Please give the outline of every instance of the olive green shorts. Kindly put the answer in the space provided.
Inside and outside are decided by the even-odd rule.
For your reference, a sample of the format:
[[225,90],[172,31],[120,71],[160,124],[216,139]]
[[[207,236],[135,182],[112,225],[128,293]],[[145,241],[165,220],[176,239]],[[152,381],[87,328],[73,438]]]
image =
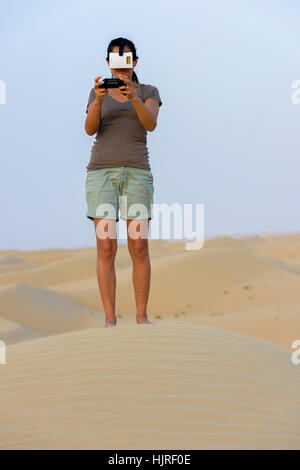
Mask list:
[[152,219],[153,214],[152,209],[154,189],[153,184],[153,176],[151,170],[147,170],[138,168],[121,166],[88,171],[86,177],[86,182],[85,186],[86,192],[87,211],[86,215],[88,219],[98,218],[111,219],[119,221],[119,208],[121,211],[121,219],[128,220],[133,220]]

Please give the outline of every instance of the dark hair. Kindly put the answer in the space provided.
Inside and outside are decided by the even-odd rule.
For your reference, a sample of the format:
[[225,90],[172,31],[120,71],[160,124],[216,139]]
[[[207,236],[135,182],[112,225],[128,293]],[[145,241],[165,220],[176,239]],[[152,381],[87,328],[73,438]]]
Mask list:
[[[134,61],[139,58],[136,54],[136,50],[135,46],[133,42],[125,38],[121,37],[114,39],[109,43],[107,50],[107,55],[106,60],[109,61],[109,53],[113,51],[113,47],[117,46],[121,47],[122,41],[125,47],[126,44],[130,49],[133,55],[133,61]],[[138,78],[135,72],[133,70],[132,79],[134,81],[139,82]]]

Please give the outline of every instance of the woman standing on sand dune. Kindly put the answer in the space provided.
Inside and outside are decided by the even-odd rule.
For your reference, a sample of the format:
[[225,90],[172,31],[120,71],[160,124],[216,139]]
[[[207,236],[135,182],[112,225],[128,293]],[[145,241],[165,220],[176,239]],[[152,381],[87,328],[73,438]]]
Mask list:
[[[128,248],[133,264],[133,281],[136,304],[136,323],[141,324],[151,324],[147,316],[147,306],[150,288],[151,267],[148,248],[148,227],[152,216],[153,192],[154,194],[153,177],[150,165],[146,139],[147,131],[153,132],[156,127],[159,108],[162,104],[158,89],[152,85],[140,84],[134,70],[138,59],[135,46],[130,40],[120,37],[111,41],[108,47],[106,60],[109,66],[109,52],[118,53],[121,46],[125,52],[132,52],[133,68],[110,68],[113,76],[122,80],[127,85],[117,88],[97,88],[103,83],[101,75],[95,78],[94,88],[90,92],[86,112],[85,131],[90,136],[97,133],[92,149],[86,177],[86,198],[88,209],[86,216],[94,222],[97,244],[97,277],[106,317],[104,327],[116,326],[115,302],[116,278],[114,262],[117,250],[117,239],[115,235],[115,225],[119,220],[118,212],[120,205],[122,219],[126,220]],[[114,225],[113,235],[106,238],[98,236],[100,223],[101,230],[107,232],[106,227],[111,235],[111,221]],[[130,225],[132,231],[141,232],[142,236],[138,238],[130,236]],[[137,216],[133,204],[141,204]],[[108,204],[104,210],[98,207],[103,204]],[[109,222],[103,222],[106,218]]]

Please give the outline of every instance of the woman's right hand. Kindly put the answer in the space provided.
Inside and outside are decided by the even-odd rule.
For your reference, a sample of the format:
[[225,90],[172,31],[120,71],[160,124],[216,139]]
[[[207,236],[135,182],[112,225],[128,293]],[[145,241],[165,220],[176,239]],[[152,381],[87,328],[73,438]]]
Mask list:
[[98,88],[99,86],[100,85],[104,83],[104,81],[100,81],[99,83],[99,79],[103,77],[101,76],[97,76],[99,77],[96,77],[94,81],[95,81],[94,91],[96,96],[96,101],[101,102],[104,96],[108,94],[108,90],[104,88]]

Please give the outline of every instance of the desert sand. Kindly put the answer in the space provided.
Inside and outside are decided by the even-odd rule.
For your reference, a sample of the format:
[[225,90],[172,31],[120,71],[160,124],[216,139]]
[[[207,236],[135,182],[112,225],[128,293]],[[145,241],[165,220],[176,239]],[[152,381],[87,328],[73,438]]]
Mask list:
[[96,276],[96,247],[31,251],[9,250],[0,252],[0,340],[6,343],[6,364],[0,364],[1,416],[0,449],[300,449],[300,365],[292,362],[292,342],[300,339],[300,234],[236,238],[225,236],[205,240],[204,247],[198,251],[185,251],[183,242],[150,240],[151,284],[148,312],[152,325],[136,325],[131,260],[126,246],[119,245],[116,261],[117,285],[117,328],[103,328],[104,314]]

